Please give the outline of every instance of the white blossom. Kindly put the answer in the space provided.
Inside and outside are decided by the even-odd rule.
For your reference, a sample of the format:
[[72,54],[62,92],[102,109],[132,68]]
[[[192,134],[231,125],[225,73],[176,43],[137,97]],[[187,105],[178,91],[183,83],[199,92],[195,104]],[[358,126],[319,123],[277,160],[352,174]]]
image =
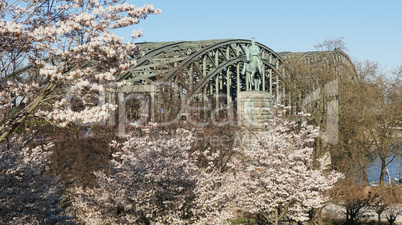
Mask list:
[[[34,91],[23,94],[14,85],[6,86],[2,84],[0,88],[0,101],[5,102],[0,110],[0,118],[7,120],[8,110],[13,107],[12,100],[21,95],[27,105],[37,101],[44,102],[48,100],[55,100],[46,107],[47,112],[42,111],[40,115],[53,122],[62,125],[70,124],[72,120],[66,115],[71,115],[75,121],[97,121],[106,116],[99,108],[89,109],[98,106],[92,102],[104,93],[125,85],[115,83],[116,75],[124,72],[137,62],[129,57],[136,48],[134,43],[124,43],[124,39],[113,33],[113,29],[134,25],[150,14],[156,14],[160,13],[151,4],[138,7],[120,0],[106,1],[89,0],[85,1],[78,0],[70,1],[61,0],[52,3],[54,8],[50,15],[45,13],[42,0],[24,0],[15,2],[4,9],[4,15],[15,15],[15,18],[7,16],[0,18],[0,59],[6,59],[7,52],[22,52],[39,71],[42,81],[40,86],[35,86]],[[85,106],[85,112],[80,113],[72,112],[66,104],[52,104],[69,98],[66,93],[73,95],[81,99]],[[12,119],[3,122],[11,125],[2,126],[3,130],[11,127]],[[9,68],[1,68],[5,76],[12,72]],[[50,90],[44,90],[48,83],[55,83]],[[88,119],[88,112],[96,113],[92,119]],[[55,90],[61,94],[48,97]],[[35,98],[41,94],[46,97],[42,99]],[[9,65],[8,62],[2,62],[2,65]],[[28,79],[26,85],[31,85]],[[61,112],[60,116],[54,115]],[[81,116],[85,118],[77,118]]]
[[49,162],[49,157],[53,145],[52,143],[39,145],[33,148],[26,147],[26,142],[32,138],[35,132],[33,131],[27,131],[25,135],[17,137],[17,136],[12,137],[8,143],[0,146],[0,209],[0,223],[9,224],[40,224],[61,222],[68,218],[60,214],[61,209],[57,206],[61,199],[61,187],[57,184],[58,178],[45,173],[45,169]]

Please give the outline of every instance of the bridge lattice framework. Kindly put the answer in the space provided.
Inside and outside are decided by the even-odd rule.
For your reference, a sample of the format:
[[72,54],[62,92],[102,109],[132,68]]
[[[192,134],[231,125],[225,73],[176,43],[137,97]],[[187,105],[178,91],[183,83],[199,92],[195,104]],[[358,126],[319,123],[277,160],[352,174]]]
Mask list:
[[[226,116],[237,109],[237,98],[240,92],[250,91],[247,76],[241,73],[246,60],[246,49],[252,44],[252,40],[238,39],[224,39],[218,40],[136,43],[141,50],[142,56],[138,58],[136,65],[117,78],[118,82],[125,79],[134,85],[119,90],[123,93],[149,93],[152,104],[148,107],[151,118],[161,117],[161,109],[176,116],[185,113],[191,104],[195,103],[196,107],[201,108],[207,104],[212,104],[214,109],[226,109]],[[299,53],[283,52],[278,53],[263,44],[256,42],[260,50],[260,58],[263,64],[263,70],[260,85],[252,89],[268,93],[273,103],[278,104],[291,105],[291,99],[287,97],[292,85],[292,80],[287,68],[286,58],[290,55],[296,56],[302,60],[313,63],[325,58],[328,62],[332,61],[353,65],[347,55],[340,51],[320,51]],[[211,118],[205,112],[202,116],[198,113],[199,119]],[[179,99],[181,103],[172,104],[172,99]]]
[[[121,106],[131,99],[141,100],[141,108],[147,108],[148,120],[160,120],[170,114],[176,117],[184,113],[194,104],[199,108],[205,109],[205,105],[210,105],[208,116],[205,112],[200,119],[211,118],[211,113],[217,109],[226,109],[226,117],[237,110],[237,98],[240,92],[249,91],[249,79],[241,72],[247,60],[246,53],[247,48],[252,44],[252,40],[240,39],[221,39],[219,40],[187,41],[161,42],[145,42],[136,44],[141,50],[141,56],[136,58],[137,64],[129,69],[124,73],[116,77],[117,82],[124,80],[133,84],[118,90]],[[339,71],[339,66],[346,65],[353,69],[352,74],[356,73],[353,64],[348,56],[341,51],[285,52],[276,52],[263,44],[255,42],[260,50],[260,57],[263,67],[260,79],[259,85],[252,87],[254,91],[266,92],[274,104],[292,105],[291,92],[295,85],[289,72],[289,63],[287,59],[290,56],[313,65],[323,63]],[[21,74],[36,68],[32,65],[29,65],[13,73]],[[133,93],[138,94],[133,97]],[[110,99],[115,99],[112,95]]]
[[[153,110],[163,108],[169,112],[175,109],[169,109],[169,105],[163,104],[158,93],[156,97],[154,92],[169,94],[169,99],[181,98],[182,106],[187,104],[190,100],[199,102],[198,107],[208,101],[213,104],[213,108],[226,109],[228,113],[236,110],[236,100],[240,92],[248,90],[248,80],[241,72],[246,59],[246,48],[251,45],[251,40],[235,39],[226,39],[224,40],[211,40],[205,41],[181,42],[141,43],[137,44],[143,52],[143,56],[139,58],[135,67],[131,68],[117,80],[130,81],[134,86],[121,91],[125,92],[147,91],[151,93],[151,98],[156,103],[151,110],[151,118],[155,115]],[[271,99],[277,103],[284,103],[282,99],[285,95],[285,85],[280,84],[287,81],[283,59],[276,52],[264,45],[257,42],[256,45],[260,48],[264,74],[261,78],[261,84],[253,89],[270,93]],[[177,111],[173,115],[178,115],[185,112],[186,107],[180,107],[181,112]],[[210,118],[205,113],[203,119]]]

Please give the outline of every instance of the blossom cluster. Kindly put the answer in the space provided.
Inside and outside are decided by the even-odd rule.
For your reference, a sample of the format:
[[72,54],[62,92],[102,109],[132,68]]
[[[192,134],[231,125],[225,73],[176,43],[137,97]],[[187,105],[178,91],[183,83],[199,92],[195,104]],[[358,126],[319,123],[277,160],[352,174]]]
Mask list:
[[184,218],[191,216],[187,205],[190,199],[194,198],[192,190],[196,184],[197,167],[194,160],[189,156],[190,141],[192,137],[191,133],[185,130],[178,130],[178,135],[173,138],[166,138],[150,141],[148,136],[130,138],[122,144],[113,143],[113,147],[120,149],[113,154],[114,158],[111,162],[111,171],[96,172],[100,188],[86,189],[87,190],[77,189],[77,196],[74,203],[78,210],[78,218],[82,221],[91,221],[91,224],[105,223],[136,224],[140,223],[185,224]]
[[18,111],[22,109],[28,105],[28,103],[32,102],[34,98],[33,94],[40,93],[41,88],[35,81],[30,84],[22,83],[15,81],[7,81],[7,82],[0,84],[0,130],[6,129],[11,126],[11,123],[7,123],[8,118],[13,117]]
[[49,113],[39,110],[35,115],[36,117],[48,119],[55,122],[62,127],[66,127],[69,123],[73,123],[83,125],[87,125],[101,122],[105,120],[109,117],[109,111],[114,110],[117,106],[110,104],[102,104],[104,105],[86,108],[78,112],[68,109],[64,110],[56,109]]
[[[129,4],[122,0],[104,1],[92,0],[58,0],[50,2],[42,0],[21,0],[10,3],[6,1],[0,8],[0,52],[1,69],[0,80],[18,81],[22,85],[30,86],[33,79],[39,80],[39,89],[42,93],[26,91],[23,93],[15,89],[15,84],[3,81],[0,90],[0,101],[5,103],[2,108],[10,107],[9,103],[18,98],[23,98],[27,105],[37,107],[38,103],[51,103],[45,107],[42,107],[42,111],[48,111],[40,115],[46,115],[46,119],[64,125],[77,121],[90,121],[85,118],[80,119],[75,117],[88,117],[86,112],[97,113],[91,121],[96,121],[100,118],[104,118],[110,107],[103,107],[93,102],[107,92],[122,85],[115,82],[116,75],[123,72],[135,64],[136,60],[132,58],[138,51],[136,46],[113,33],[114,29],[135,25],[150,14],[159,14],[160,10],[156,9],[151,5],[137,6]],[[69,104],[58,104],[72,97],[81,99],[85,113],[75,113],[71,121],[72,110]],[[29,62],[36,71],[22,74],[18,72],[18,68]],[[5,110],[1,110],[1,118],[12,118]]]
[[47,174],[45,170],[48,163],[49,154],[51,154],[52,143],[40,145],[34,148],[25,147],[28,140],[32,140],[35,132],[27,132],[25,136],[12,137],[8,143],[0,145],[0,209],[0,223],[9,224],[53,224],[68,220],[68,217],[62,215],[62,209],[57,206],[61,200],[61,189],[58,183],[58,178]]
[[[0,85],[0,100],[1,110],[4,111],[12,107],[15,107],[16,105],[15,101],[17,96],[26,96],[30,93],[35,92],[37,92],[39,88],[38,84],[34,82],[29,85],[27,84],[9,81],[4,85]],[[21,98],[20,100],[25,103],[29,101],[29,99],[27,98]]]
[[318,135],[318,130],[304,121],[286,120],[279,106],[279,114],[274,117],[272,129],[266,132],[261,132],[256,134],[257,138],[248,147],[237,150],[243,154],[243,162],[240,161],[235,164],[239,169],[236,170],[236,177],[232,179],[231,186],[235,188],[236,192],[236,197],[233,202],[235,207],[239,209],[255,213],[261,213],[270,222],[277,224],[278,220],[285,216],[296,221],[304,221],[309,219],[308,214],[309,210],[315,208],[321,208],[328,199],[325,197],[324,193],[333,187],[338,180],[343,176],[342,173],[332,172],[327,177],[323,175],[321,171],[312,168],[312,155],[313,151],[312,144]]
[[288,121],[285,117],[282,109],[277,109],[278,115],[273,115],[273,124],[269,131],[256,133],[256,137],[247,144],[233,150],[233,155],[222,168],[215,163],[221,160],[224,154],[220,149],[212,151],[210,148],[197,150],[192,147],[194,139],[191,131],[179,129],[175,135],[150,128],[142,129],[143,136],[130,138],[122,143],[114,141],[111,145],[115,150],[110,171],[96,172],[100,188],[88,189],[77,189],[78,195],[74,202],[80,220],[96,224],[103,220],[109,223],[162,224],[228,224],[242,212],[261,215],[268,222],[276,224],[285,217],[299,222],[309,220],[308,211],[315,208],[321,208],[328,199],[324,194],[344,175],[332,171],[328,176],[324,176],[321,171],[312,168],[312,143],[318,134],[318,130],[303,121]]

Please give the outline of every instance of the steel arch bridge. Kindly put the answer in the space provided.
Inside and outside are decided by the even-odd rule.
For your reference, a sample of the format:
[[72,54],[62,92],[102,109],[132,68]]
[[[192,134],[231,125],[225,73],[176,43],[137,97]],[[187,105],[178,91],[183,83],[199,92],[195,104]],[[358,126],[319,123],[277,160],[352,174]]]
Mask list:
[[[214,40],[136,43],[141,52],[141,56],[136,58],[137,64],[129,69],[124,73],[116,77],[116,81],[127,81],[133,85],[118,89],[119,101],[119,106],[126,107],[131,119],[137,119],[145,114],[146,120],[160,121],[176,119],[183,114],[189,114],[189,110],[197,116],[196,120],[205,120],[218,111],[224,118],[230,116],[237,118],[238,101],[239,93],[247,91],[258,91],[267,94],[273,104],[292,105],[291,92],[294,85],[293,77],[289,69],[294,62],[304,62],[314,67],[320,64],[338,71],[342,67],[352,68],[347,72],[352,75],[356,74],[353,64],[348,56],[341,51],[285,52],[276,52],[261,43],[255,42],[260,51],[260,58],[263,66],[260,84],[249,90],[249,79],[241,72],[247,60],[246,55],[247,48],[252,44],[252,40],[238,39],[222,39]],[[37,69],[32,65],[28,65],[12,74],[22,74],[30,70]],[[127,105],[131,100],[136,101],[137,106],[133,107]],[[114,93],[110,97],[110,101],[114,102]],[[289,61],[290,57],[296,58],[296,61]]]
[[[236,114],[237,97],[240,92],[248,90],[248,80],[241,72],[246,61],[246,48],[251,45],[251,40],[235,39],[226,39],[222,40],[210,40],[204,41],[182,42],[138,43],[144,55],[138,59],[136,66],[129,69],[126,73],[119,77],[117,81],[124,80],[130,81],[134,86],[121,91],[128,92],[149,92],[153,103],[150,110],[152,119],[163,110],[177,116],[188,112],[187,109],[205,109],[205,105],[209,105],[208,113],[198,113],[196,120],[204,120],[211,117],[211,111],[218,109],[224,111],[225,116]],[[271,49],[260,43],[256,43],[260,50],[264,74],[261,78],[261,83],[258,87],[254,86],[253,90],[267,92],[275,103],[281,103],[285,92],[285,86],[281,82],[287,82],[285,65],[281,57]],[[172,104],[172,99],[180,99],[180,103]]]
[[[136,65],[117,78],[118,81],[125,80],[131,82],[133,86],[122,89],[121,92],[130,93],[135,92],[149,95],[148,101],[153,102],[148,106],[150,119],[162,120],[162,115],[167,112],[177,116],[188,113],[185,109],[190,109],[198,116],[197,120],[204,120],[211,117],[212,110],[222,110],[225,117],[236,115],[237,105],[237,98],[241,92],[250,91],[247,76],[241,73],[246,61],[246,49],[252,44],[252,40],[238,39],[223,39],[219,40],[187,41],[145,43],[137,43],[142,52],[142,56],[137,61]],[[283,52],[278,53],[263,44],[256,42],[260,50],[260,56],[263,66],[260,85],[254,86],[253,90],[267,93],[273,104],[292,105],[291,100],[288,96],[292,85],[292,76],[290,76],[286,59],[290,55],[297,56],[298,60],[313,64],[325,61],[326,65],[331,66],[347,65],[354,68],[352,62],[346,54],[340,51],[321,51],[297,53]],[[208,113],[195,113],[198,109],[205,109],[205,105],[211,106]],[[182,103],[172,103],[172,98]]]

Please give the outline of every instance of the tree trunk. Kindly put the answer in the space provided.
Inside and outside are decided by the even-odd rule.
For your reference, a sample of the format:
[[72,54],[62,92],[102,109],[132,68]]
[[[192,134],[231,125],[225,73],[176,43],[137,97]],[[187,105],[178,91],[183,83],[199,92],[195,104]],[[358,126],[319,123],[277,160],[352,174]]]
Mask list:
[[309,224],[323,224],[322,221],[322,210],[323,208],[314,209],[314,208],[310,210],[309,220]]
[[367,172],[366,169],[368,169],[364,166],[362,169],[362,173],[363,177],[364,186],[368,186],[369,184]]
[[381,213],[377,213],[378,219],[378,224],[381,225]]
[[382,186],[384,185],[384,178],[386,163],[385,158],[380,157],[381,161],[381,171],[379,185]]
[[275,218],[274,225],[279,225],[279,211],[277,207],[275,209]]

